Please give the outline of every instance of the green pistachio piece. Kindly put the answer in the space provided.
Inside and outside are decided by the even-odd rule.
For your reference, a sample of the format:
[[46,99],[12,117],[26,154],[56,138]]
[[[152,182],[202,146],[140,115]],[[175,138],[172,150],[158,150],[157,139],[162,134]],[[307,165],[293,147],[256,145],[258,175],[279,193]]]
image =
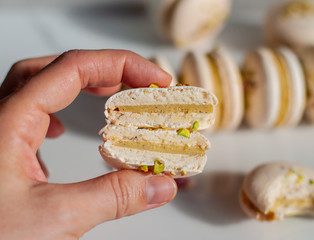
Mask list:
[[197,131],[199,128],[199,123],[200,122],[196,121],[193,123],[192,130]]
[[188,138],[190,137],[190,131],[188,129],[184,128],[180,128],[177,132],[177,135],[180,135],[185,137]]
[[312,185],[314,185],[314,180],[310,179],[312,180],[309,180],[309,183]]
[[163,172],[164,168],[164,163],[160,160],[158,159],[154,161],[154,164],[152,172],[154,174],[158,174]]
[[140,166],[139,167],[139,171],[146,172],[148,172],[148,166],[146,165],[142,165]]

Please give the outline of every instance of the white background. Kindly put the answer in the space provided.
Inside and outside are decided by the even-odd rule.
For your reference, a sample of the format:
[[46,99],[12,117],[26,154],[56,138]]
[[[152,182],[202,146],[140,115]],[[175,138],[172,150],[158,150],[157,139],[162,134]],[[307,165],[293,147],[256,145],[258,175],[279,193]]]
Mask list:
[[[313,239],[313,220],[306,218],[290,218],[282,222],[268,223],[261,223],[246,217],[238,206],[238,192],[245,174],[258,164],[269,161],[287,161],[301,163],[314,168],[314,161],[312,155],[314,151],[314,127],[304,123],[294,129],[282,129],[263,132],[250,130],[244,127],[233,133],[218,133],[208,136],[212,143],[212,148],[208,153],[208,162],[204,173],[195,178],[197,187],[189,191],[180,192],[173,202],[163,207],[134,216],[102,224],[86,234],[82,239],[151,239],[272,239],[276,240]],[[174,67],[178,70],[184,53],[160,41],[153,30],[143,0],[141,4],[134,5],[136,1],[113,1],[60,1],[42,1],[0,0],[0,81],[2,81],[10,67],[15,61],[25,58],[60,53],[73,48],[86,49],[113,48],[132,50],[146,57],[150,57],[157,53],[162,54],[169,59]],[[97,133],[105,123],[103,114],[104,98],[96,98],[82,93],[72,105],[57,114],[66,126],[67,132],[58,140],[46,140],[41,148],[42,156],[50,171],[50,182],[66,183],[84,180],[98,176],[110,171],[104,163],[98,152],[98,146],[102,141]],[[235,0],[231,17],[224,31],[216,42],[226,46],[231,50],[240,65],[246,50],[263,44],[261,24],[265,11],[273,1]]]

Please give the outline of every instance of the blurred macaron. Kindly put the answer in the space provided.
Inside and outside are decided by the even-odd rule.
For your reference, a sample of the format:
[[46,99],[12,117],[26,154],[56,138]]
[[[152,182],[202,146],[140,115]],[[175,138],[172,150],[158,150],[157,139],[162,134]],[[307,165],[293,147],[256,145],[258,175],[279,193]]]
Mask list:
[[308,46],[314,46],[314,0],[296,0],[287,2],[274,6],[272,6],[267,15],[265,20],[264,29],[264,33],[267,43],[271,46],[277,46],[284,45],[288,46],[296,51],[299,51]]
[[306,99],[306,88],[303,70],[300,62],[298,58],[292,51],[287,48],[270,49],[270,48],[261,47],[247,53],[243,66],[243,74],[245,90],[245,101],[246,105],[245,116],[246,123],[252,128],[267,129],[275,127],[292,127],[297,125],[303,117]]
[[243,84],[239,68],[230,53],[224,47],[220,47],[208,53],[191,52],[186,55],[181,66],[180,81],[183,84],[204,88],[214,93],[218,99],[219,103],[214,110],[215,123],[210,130],[234,130],[238,128],[242,121],[244,112],[243,87]]
[[164,39],[168,40],[173,43],[175,47],[186,49],[192,49],[201,48],[208,49],[212,46],[215,39],[223,28],[225,22],[229,15],[231,8],[231,0],[196,0],[153,0],[151,4],[151,14],[154,15],[155,22],[160,36]]

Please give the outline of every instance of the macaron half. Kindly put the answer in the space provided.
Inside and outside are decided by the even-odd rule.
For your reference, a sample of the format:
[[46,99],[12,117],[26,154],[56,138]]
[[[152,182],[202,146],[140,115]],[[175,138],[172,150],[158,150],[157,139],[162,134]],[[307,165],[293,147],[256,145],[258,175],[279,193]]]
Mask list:
[[203,170],[207,160],[206,152],[210,147],[210,142],[206,137],[195,131],[190,132],[189,137],[179,135],[177,130],[166,130],[161,128],[157,129],[147,129],[132,127],[126,127],[109,124],[102,130],[104,143],[99,149],[102,156],[109,165],[116,169],[132,169],[141,170],[145,172],[153,171],[156,159],[163,167],[161,172],[168,173],[177,178],[183,177],[187,177],[201,173]]
[[210,127],[214,121],[213,111],[218,102],[217,98],[209,91],[201,88],[189,86],[183,86],[181,87],[157,88],[139,88],[122,91],[110,97],[105,104],[105,115],[109,122],[116,125],[120,125],[130,127],[146,127],[159,128],[161,125],[164,128],[176,129],[183,128],[192,128],[194,122],[197,121],[199,125],[198,129],[204,129]]
[[258,166],[246,176],[240,193],[240,204],[244,212],[249,216],[261,221],[267,221],[282,220],[287,216],[294,216],[298,215],[307,216],[314,216],[314,170],[300,165],[291,163],[280,162],[278,163],[269,163]]
[[245,117],[246,121],[250,127],[264,129],[282,126],[292,127],[297,125],[300,121],[304,112],[306,97],[306,89],[303,70],[300,62],[296,55],[290,50],[286,48],[280,48],[275,50],[262,47],[248,53],[245,58],[243,66],[243,74],[245,90],[245,100],[246,106]]
[[237,129],[242,121],[244,109],[243,85],[239,68],[229,53],[223,48],[218,48],[209,53],[191,52],[186,55],[183,61],[181,69],[181,77],[180,81],[184,84],[188,84],[192,86],[197,86],[208,90],[214,93],[219,100],[219,104],[214,111],[215,123],[211,129],[214,130],[233,130]]

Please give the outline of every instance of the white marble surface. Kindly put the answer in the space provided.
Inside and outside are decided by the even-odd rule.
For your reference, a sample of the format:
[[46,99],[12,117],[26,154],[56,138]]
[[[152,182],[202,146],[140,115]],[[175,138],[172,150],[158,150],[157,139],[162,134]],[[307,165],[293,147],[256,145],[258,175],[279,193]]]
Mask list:
[[[217,133],[209,137],[212,143],[212,148],[208,153],[209,160],[204,173],[196,177],[197,187],[189,192],[180,192],[173,202],[161,208],[130,217],[102,224],[86,234],[82,239],[86,240],[115,239],[223,239],[260,240],[269,239],[278,240],[313,239],[313,220],[306,218],[292,218],[276,223],[261,223],[245,217],[238,205],[238,192],[244,174],[258,164],[268,161],[280,160],[298,162],[314,168],[313,153],[314,126],[304,124],[294,129],[282,129],[264,132],[252,131],[244,128],[234,133]],[[13,0],[9,1],[0,0],[0,81],[4,78],[11,65],[16,61],[23,58],[59,53],[69,49],[77,48],[90,49],[109,48],[130,49],[148,58],[157,52],[163,54],[170,59],[173,64],[178,70],[183,53],[157,40],[144,7],[133,5],[135,1],[123,1],[118,9],[115,1],[96,0],[90,1],[30,1]],[[58,115],[65,124],[67,131],[64,136],[56,140],[46,140],[40,149],[51,174],[49,181],[62,183],[79,181],[98,176],[109,171],[97,152],[102,139],[97,135],[98,131],[104,124],[103,107],[105,99],[92,97],[82,93],[73,104]],[[231,19],[218,41],[230,48],[239,63],[247,49],[263,44],[261,26],[264,11],[273,0],[235,0]]]

